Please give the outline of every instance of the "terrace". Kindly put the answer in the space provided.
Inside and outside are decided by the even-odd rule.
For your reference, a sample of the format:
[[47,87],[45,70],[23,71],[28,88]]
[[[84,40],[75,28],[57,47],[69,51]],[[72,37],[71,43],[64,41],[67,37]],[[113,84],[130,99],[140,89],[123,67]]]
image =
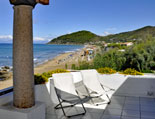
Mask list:
[[[3,119],[63,119],[67,118],[63,114],[61,110],[55,110],[54,107],[58,104],[58,100],[54,88],[53,81],[51,78],[48,83],[44,85],[38,85],[34,86],[33,59],[33,44],[32,21],[32,11],[36,4],[39,3],[46,5],[49,4],[49,0],[33,0],[29,1],[25,0],[10,0],[10,3],[14,5],[14,20],[13,43],[13,72],[14,86],[13,88],[14,92],[14,96],[12,92],[12,87],[9,88],[0,92],[0,118]],[[97,106],[92,105],[88,102],[84,103],[87,111],[86,115],[74,117],[74,118],[95,119],[155,119],[155,96],[155,75],[135,76],[126,76],[119,74],[114,74],[112,75],[100,75],[100,80],[101,84],[114,88],[116,91],[109,93],[112,101],[109,105],[104,104]],[[67,114],[72,114],[81,111],[81,106],[77,106],[72,108],[67,109]],[[79,82],[75,81],[75,85]],[[35,87],[35,93],[33,92]]]
[[[100,82],[105,85],[111,87],[112,87],[116,90],[112,93],[108,94],[111,95],[111,101],[110,105],[104,104],[98,106],[94,106],[88,102],[84,103],[85,109],[86,107],[87,112],[85,115],[73,117],[71,118],[86,119],[155,119],[155,87],[154,85],[155,81],[155,77],[154,75],[134,76],[127,76],[119,74],[113,74],[109,75],[100,75]],[[64,119],[66,118],[63,114],[61,109],[57,110],[54,109],[54,106],[59,103],[58,102],[57,97],[55,92],[52,78],[50,78],[49,82],[46,84],[40,85],[36,85],[35,88],[35,97],[37,102],[42,102],[46,104],[46,119]],[[8,103],[12,102],[12,92],[1,96],[0,97],[0,115],[4,116],[2,115],[5,113],[1,113],[2,111],[2,107]],[[70,114],[74,114],[79,113],[82,109],[79,104],[75,107],[69,108],[65,108],[66,113],[70,115]],[[75,82],[75,87],[78,82],[76,80]]]

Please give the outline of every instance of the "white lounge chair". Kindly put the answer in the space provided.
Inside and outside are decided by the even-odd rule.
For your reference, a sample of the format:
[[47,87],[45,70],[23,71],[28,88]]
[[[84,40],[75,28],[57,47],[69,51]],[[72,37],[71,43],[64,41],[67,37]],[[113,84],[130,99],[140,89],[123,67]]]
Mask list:
[[89,97],[90,100],[91,98],[89,94],[87,89],[83,83],[83,81],[82,77],[81,72],[71,72],[72,76],[73,74],[73,78],[75,86],[75,87],[80,97]]
[[[87,88],[90,95],[92,97],[96,98],[100,97],[102,100],[102,102],[96,103],[92,102],[96,105],[105,104],[110,104],[111,101],[107,93],[108,93],[105,89],[103,85],[101,85],[101,82],[100,84],[98,77],[99,79],[98,72],[95,70],[81,70],[81,74],[83,79],[83,82],[86,87]],[[110,89],[108,90],[112,90],[114,89]]]
[[[75,89],[74,83],[73,81],[73,77],[71,73],[61,73],[57,74],[53,74],[53,77],[55,89],[59,102],[59,103],[55,108],[55,109],[59,109],[61,108],[65,116],[68,117],[76,116],[80,115],[84,115],[86,112],[85,108],[83,104],[84,99],[81,99],[78,95]],[[65,112],[64,108],[68,107],[72,107],[76,105],[77,104],[81,104],[83,108],[84,112],[83,113],[67,116]],[[67,106],[63,106],[62,103],[65,103],[63,102],[68,103],[72,105]]]

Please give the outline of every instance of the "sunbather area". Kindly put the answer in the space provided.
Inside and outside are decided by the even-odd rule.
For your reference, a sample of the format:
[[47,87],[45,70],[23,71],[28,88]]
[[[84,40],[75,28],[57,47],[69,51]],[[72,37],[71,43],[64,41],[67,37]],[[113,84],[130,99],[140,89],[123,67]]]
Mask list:
[[[46,115],[45,119],[65,119],[69,118],[74,119],[155,119],[155,76],[153,75],[146,74],[142,76],[136,76],[117,74],[119,73],[106,75],[97,73],[96,70],[84,70],[80,71],[67,73],[63,73],[53,74],[53,77],[49,78],[49,82],[45,84],[35,86],[35,97],[36,102],[42,102],[45,104],[46,112],[45,110]],[[12,92],[6,95],[0,96],[0,113],[4,106],[8,103],[12,102]]]

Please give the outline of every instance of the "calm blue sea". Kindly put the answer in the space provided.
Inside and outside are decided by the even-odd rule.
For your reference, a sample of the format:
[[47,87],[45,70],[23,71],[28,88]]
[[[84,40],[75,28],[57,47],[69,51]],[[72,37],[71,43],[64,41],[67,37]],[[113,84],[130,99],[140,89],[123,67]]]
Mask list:
[[[84,47],[85,46],[79,45],[54,45],[38,44],[34,44],[34,64],[37,65],[49,60],[50,59],[51,59],[63,53],[75,51],[80,49]],[[0,67],[3,66],[12,66],[12,44],[0,44]]]

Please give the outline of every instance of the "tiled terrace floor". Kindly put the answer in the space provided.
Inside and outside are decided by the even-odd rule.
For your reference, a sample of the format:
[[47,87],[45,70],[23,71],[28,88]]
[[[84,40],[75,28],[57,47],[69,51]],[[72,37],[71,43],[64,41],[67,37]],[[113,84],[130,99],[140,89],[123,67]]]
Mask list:
[[[99,106],[93,106],[85,104],[85,105],[87,112],[84,116],[78,116],[70,118],[72,119],[155,119],[155,99],[153,98],[134,97],[120,96],[113,96],[111,100],[112,100],[111,104],[109,105],[104,104]],[[64,117],[61,109],[57,110],[53,109],[55,108],[51,106],[49,106],[47,110],[46,117],[46,119],[66,119],[66,117]],[[74,114],[78,113],[83,109],[80,107],[74,107],[66,110],[67,114]]]

